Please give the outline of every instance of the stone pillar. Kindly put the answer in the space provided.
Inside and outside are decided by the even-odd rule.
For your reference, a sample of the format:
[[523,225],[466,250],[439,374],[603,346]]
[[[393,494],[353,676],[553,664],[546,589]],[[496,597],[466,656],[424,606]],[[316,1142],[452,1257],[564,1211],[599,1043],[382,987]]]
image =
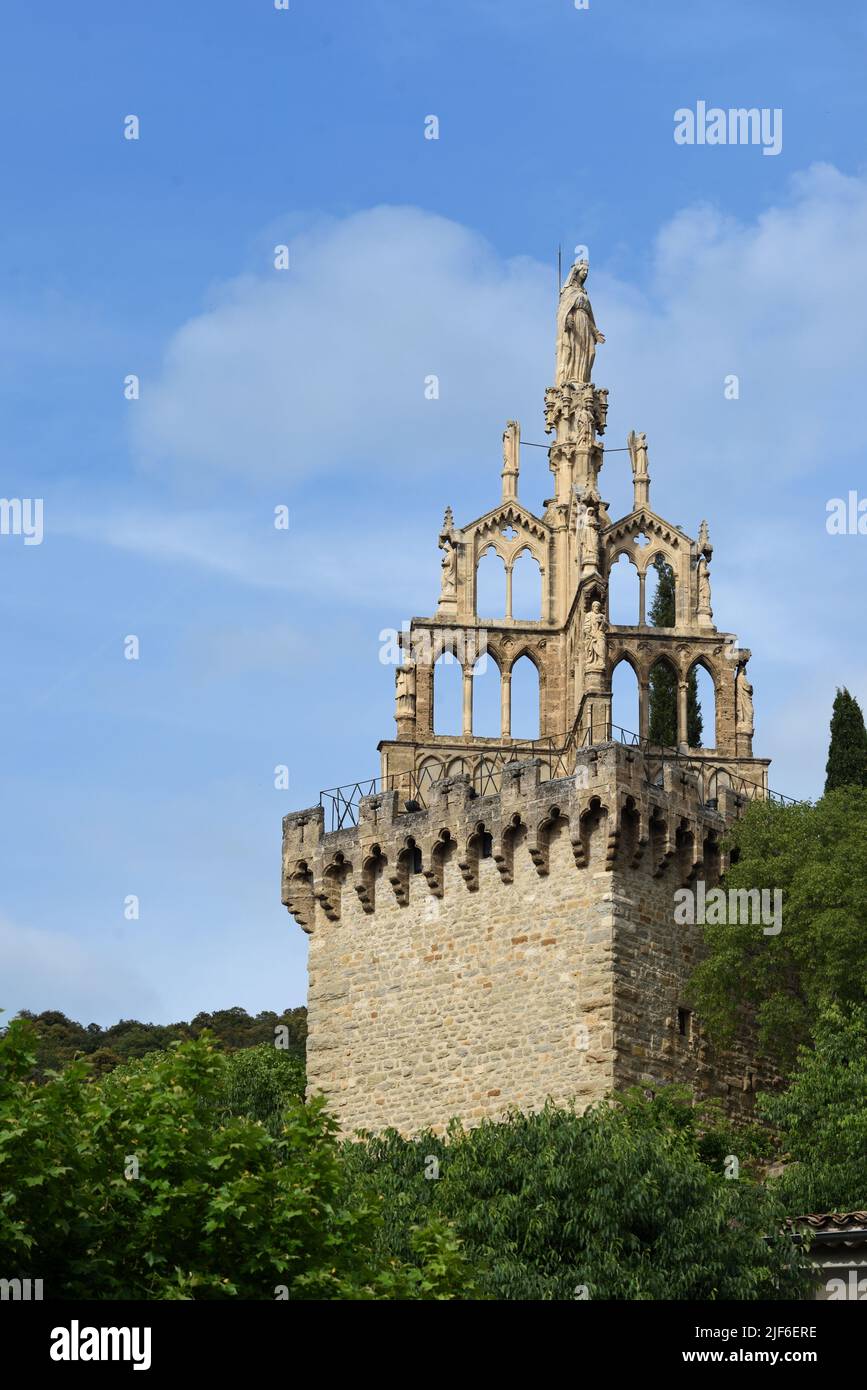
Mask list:
[[416,697],[416,714],[415,737],[432,735],[434,730],[435,670],[433,663],[429,660],[417,666]]
[[639,625],[642,626],[646,624],[646,571],[642,570],[639,573]]
[[473,697],[473,666],[463,667],[463,737],[472,737]]
[[506,589],[505,612],[505,619],[512,619],[512,584],[513,568],[510,564],[506,570]]
[[504,671],[501,676],[501,736],[504,740],[511,737],[511,671]]
[[638,733],[642,738],[647,739],[649,735],[649,683],[647,679],[639,680],[639,728]]
[[683,747],[687,746],[688,700],[688,682],[684,680],[678,680],[678,707],[677,711],[678,735],[678,746]]

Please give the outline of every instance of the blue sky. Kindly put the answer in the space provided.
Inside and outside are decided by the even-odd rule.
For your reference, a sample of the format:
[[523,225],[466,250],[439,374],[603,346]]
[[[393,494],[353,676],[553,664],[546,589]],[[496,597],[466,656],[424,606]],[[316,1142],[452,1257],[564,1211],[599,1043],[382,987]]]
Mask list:
[[[797,796],[821,791],[828,717],[837,683],[867,699],[863,614],[866,537],[826,535],[825,501],[866,487],[862,411],[867,305],[867,98],[863,84],[867,17],[849,4],[594,1],[582,12],[567,0],[365,0],[365,4],[293,0],[287,13],[262,0],[86,6],[14,4],[4,10],[2,285],[0,291],[1,495],[45,499],[44,543],[0,535],[3,735],[0,1005],[62,1009],[85,1021],[137,1016],[161,1022],[236,1003],[254,1010],[304,1001],[306,940],[279,902],[280,816],[316,802],[320,788],[377,773],[376,741],[392,734],[393,671],[378,661],[380,630],[434,609],[438,587],[437,534],[447,502],[460,525],[498,498],[502,425],[515,415],[527,440],[543,440],[542,396],[552,371],[556,247],[589,246],[594,310],[608,341],[598,352],[595,379],[610,388],[609,447],[634,427],[649,434],[653,505],[694,534],[702,515],[711,523],[715,620],[753,650],[758,752],[773,758],[771,785]],[[697,103],[783,109],[783,150],[675,145],[673,112]],[[544,451],[524,450],[520,495],[536,507],[549,490]],[[627,510],[627,479],[613,454],[601,478],[613,511]],[[273,270],[275,244],[290,245],[291,270]],[[441,399],[425,402],[421,381],[439,374]],[[139,115],[140,140],[123,140],[126,115]],[[124,660],[123,638],[140,637],[140,660]],[[141,377],[140,400],[123,398],[128,373]],[[740,376],[740,399],[724,400],[726,374]],[[422,138],[427,114],[440,119],[440,140]],[[272,785],[277,763],[290,767],[289,790]],[[291,511],[287,533],[271,524],[278,504]],[[140,897],[139,921],[123,918],[129,894]]]

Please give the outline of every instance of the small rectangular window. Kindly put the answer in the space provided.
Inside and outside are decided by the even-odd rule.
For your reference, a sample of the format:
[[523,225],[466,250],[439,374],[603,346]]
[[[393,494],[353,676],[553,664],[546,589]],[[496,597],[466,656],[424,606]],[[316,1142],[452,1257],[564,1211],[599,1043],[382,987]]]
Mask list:
[[679,1035],[687,1038],[691,1038],[692,1018],[692,1012],[688,1009],[682,1008],[678,1008],[677,1014],[678,1028]]

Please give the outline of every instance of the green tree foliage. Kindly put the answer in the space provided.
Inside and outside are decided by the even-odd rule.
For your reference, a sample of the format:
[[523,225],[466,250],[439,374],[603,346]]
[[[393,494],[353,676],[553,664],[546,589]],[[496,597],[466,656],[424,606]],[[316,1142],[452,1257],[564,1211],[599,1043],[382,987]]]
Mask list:
[[285,1112],[293,1100],[304,1100],[306,1078],[303,1058],[265,1042],[233,1053],[228,1057],[225,1076],[225,1101],[227,1113],[236,1116],[244,1116],[259,1122],[272,1134],[279,1135]]
[[94,1023],[84,1026],[69,1019],[60,1011],[46,1011],[37,1015],[23,1009],[18,1016],[32,1023],[37,1038],[35,1076],[41,1077],[78,1057],[90,1057],[96,1074],[102,1074],[121,1062],[144,1056],[150,1052],[167,1048],[171,1042],[196,1038],[206,1032],[213,1036],[229,1051],[275,1042],[275,1028],[285,1027],[289,1051],[303,1058],[307,1031],[307,1016],[305,1007],[282,1011],[281,1015],[268,1010],[251,1017],[243,1008],[234,1007],[212,1013],[199,1013],[192,1021],[165,1025],[146,1024],[133,1020],[123,1020],[105,1029]]
[[830,1004],[816,1022],[814,1046],[800,1048],[798,1064],[787,1090],[779,1095],[761,1095],[758,1100],[760,1114],[781,1133],[781,1150],[788,1163],[776,1185],[791,1215],[867,1210],[867,1010]]
[[825,792],[849,785],[867,787],[867,734],[861,709],[856,699],[845,689],[838,689],[834,702],[830,728],[831,735],[826,770]]
[[445,1138],[428,1133],[407,1141],[393,1131],[348,1146],[347,1159],[356,1192],[384,1197],[383,1252],[405,1260],[412,1227],[434,1214],[454,1224],[479,1272],[481,1287],[491,1298],[512,1300],[631,1299],[777,1299],[803,1297],[811,1284],[790,1241],[782,1233],[783,1209],[745,1174],[737,1181],[724,1178],[719,1152],[721,1135],[700,1135],[690,1101],[666,1095],[650,1103],[632,1096],[615,1104],[598,1105],[581,1115],[550,1105],[535,1115],[514,1113],[501,1123],[486,1121],[468,1132],[453,1124]]
[[[678,745],[678,720],[677,715],[678,681],[674,668],[667,661],[658,661],[651,669],[648,685],[649,703],[649,738],[651,742],[673,747]],[[651,625],[658,627],[675,627],[676,617],[674,571],[659,553],[652,562],[658,577],[657,586],[649,616]],[[694,667],[689,674],[687,690],[687,738],[690,748],[702,747],[703,720],[698,696],[697,675]]]
[[90,1081],[87,1061],[74,1061],[40,1085],[31,1080],[34,1058],[32,1028],[16,1019],[0,1039],[0,1265],[6,1278],[42,1277],[47,1298],[140,1299],[438,1299],[473,1295],[474,1285],[454,1236],[442,1222],[430,1222],[413,1232],[407,1261],[382,1256],[375,1249],[381,1216],[378,1201],[349,1193],[334,1125],[318,1100],[306,1106],[289,1095],[279,1132],[272,1134],[259,1121],[227,1113],[226,1097],[240,1081],[227,1081],[227,1062],[208,1037],[175,1044]]
[[753,801],[728,837],[738,857],[725,876],[725,888],[782,890],[782,926],[779,935],[765,935],[760,924],[740,923],[704,927],[709,954],[693,974],[692,988],[696,1006],[711,1034],[721,1042],[732,1036],[745,1005],[755,1010],[761,1046],[788,1068],[794,1064],[798,1046],[808,1043],[824,1006],[831,1001],[864,1005],[867,997],[867,789],[848,787],[826,794],[819,802],[783,806],[765,801]]

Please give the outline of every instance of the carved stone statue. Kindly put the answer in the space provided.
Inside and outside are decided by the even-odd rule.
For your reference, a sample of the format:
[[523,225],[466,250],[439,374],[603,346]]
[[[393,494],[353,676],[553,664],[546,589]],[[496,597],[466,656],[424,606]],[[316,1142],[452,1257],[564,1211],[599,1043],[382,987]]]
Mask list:
[[574,264],[560,293],[557,322],[556,386],[571,381],[590,383],[597,344],[605,342],[604,335],[597,329],[589,297],[584,287],[589,268],[588,261],[579,261]]
[[572,439],[578,444],[585,447],[592,445],[595,441],[596,436],[597,418],[595,394],[593,387],[589,383],[578,387],[575,393],[576,403],[573,419],[573,430]]
[[578,523],[579,558],[582,571],[595,572],[599,570],[600,548],[600,533],[597,509],[598,499],[589,491],[579,504]]
[[707,520],[701,520],[698,539],[698,548],[701,554],[705,556],[709,562],[712,556],[713,550],[713,546],[710,540]]
[[747,677],[745,665],[741,665],[738,669],[736,681],[736,722],[737,732],[751,736],[754,731],[754,721],[753,688]]
[[630,454],[634,480],[646,480],[649,476],[647,439],[645,433],[638,434],[632,430],[626,439]]
[[709,570],[706,557],[702,553],[698,562],[697,588],[698,592],[698,612],[700,616],[712,618]]
[[633,508],[637,511],[642,508],[649,506],[649,494],[650,478],[648,462],[648,451],[646,433],[636,433],[633,429],[627,437],[627,446],[630,454],[633,476]]
[[517,421],[509,420],[503,434],[502,498],[504,502],[517,498],[517,485],[520,462],[520,426]]
[[583,626],[584,658],[585,669],[599,669],[604,667],[606,652],[606,625],[600,602],[594,599],[589,611],[585,616]]
[[413,718],[415,714],[416,686],[416,673],[415,666],[411,664],[398,666],[395,671],[396,693],[396,718]]
[[443,526],[438,539],[438,546],[444,551],[441,563],[441,589],[439,603],[454,602],[457,595],[457,567],[458,563],[457,544],[457,534],[454,529],[452,509],[448,506],[445,512]]
[[503,435],[503,460],[504,466],[503,471],[507,473],[519,473],[519,456],[520,426],[517,421],[509,420],[506,425]]
[[457,593],[457,553],[455,547],[448,541],[442,542],[443,556],[441,563],[441,585],[440,602],[455,598]]

